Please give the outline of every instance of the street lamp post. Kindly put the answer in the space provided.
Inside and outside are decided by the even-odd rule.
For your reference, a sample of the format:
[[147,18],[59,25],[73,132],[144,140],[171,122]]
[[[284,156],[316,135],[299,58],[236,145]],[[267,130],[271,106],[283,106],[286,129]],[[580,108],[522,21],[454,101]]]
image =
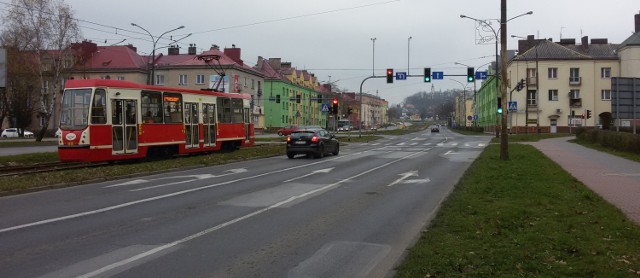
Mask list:
[[408,67],[407,71],[407,75],[410,75],[410,42],[412,38],[412,36],[409,36],[408,39],[408,56],[407,63]]
[[373,61],[372,68],[372,76],[375,76],[375,40],[376,42],[377,38],[371,38],[372,43],[373,47],[372,52],[372,63]]
[[[500,85],[498,82],[498,71],[497,73],[499,62],[498,43],[500,42],[498,33],[501,29],[496,30],[487,20],[482,20],[471,17],[464,15],[460,15],[460,18],[467,18],[472,20],[483,26],[488,27],[492,32],[494,36],[495,42],[495,59],[496,69],[495,67],[496,73],[495,77],[496,85],[496,94],[501,91]],[[522,16],[534,14],[530,10],[529,12],[518,15],[507,20],[503,23],[498,20],[499,23],[506,25],[506,21],[507,22]],[[496,115],[496,137],[500,136],[499,128],[498,130],[500,120]],[[506,65],[502,65],[503,67]]]
[[[134,23],[131,23],[131,25],[139,28],[146,32],[151,38],[152,46],[153,47],[152,51],[151,70],[151,74],[150,78],[148,77],[147,83],[151,85],[155,85],[155,56],[156,46],[158,42],[162,37],[168,33],[184,28],[184,26],[180,26],[178,27],[165,32],[156,38],[146,29]],[[183,38],[183,39],[189,36],[190,34]]]

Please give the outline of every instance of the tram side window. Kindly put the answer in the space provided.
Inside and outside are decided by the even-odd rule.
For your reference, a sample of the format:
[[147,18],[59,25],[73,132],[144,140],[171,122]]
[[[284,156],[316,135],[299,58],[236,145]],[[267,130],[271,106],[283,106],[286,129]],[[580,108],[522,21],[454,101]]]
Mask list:
[[182,98],[181,94],[173,93],[164,93],[163,100],[163,105],[165,113],[164,118],[164,123],[182,123]]
[[106,91],[103,89],[96,89],[94,94],[92,106],[91,111],[91,124],[106,124],[106,115],[105,111],[106,107]]
[[141,96],[141,107],[142,117],[143,123],[162,123],[163,114],[162,103],[162,96],[160,92],[152,91],[142,91]]
[[235,123],[244,123],[244,117],[243,112],[244,114],[243,104],[243,100],[241,99],[232,99],[232,104],[233,118],[232,122]]
[[230,98],[217,97],[218,111],[218,121],[221,123],[232,123],[232,103]]

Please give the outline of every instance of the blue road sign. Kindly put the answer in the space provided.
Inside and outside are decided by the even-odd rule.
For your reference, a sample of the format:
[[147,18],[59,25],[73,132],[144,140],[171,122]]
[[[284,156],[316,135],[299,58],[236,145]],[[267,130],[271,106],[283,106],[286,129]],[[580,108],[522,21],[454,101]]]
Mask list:
[[508,111],[517,111],[517,101],[510,101],[508,104]]
[[442,80],[444,76],[444,72],[432,72],[432,78],[435,80]]
[[488,72],[486,71],[477,71],[475,75],[475,78],[479,80],[486,80],[488,76]]
[[327,103],[322,103],[321,110],[323,112],[329,112],[330,105]]
[[396,72],[396,80],[406,80],[407,76],[407,73],[405,72]]
[[474,121],[477,121],[478,119],[478,115],[474,115]]

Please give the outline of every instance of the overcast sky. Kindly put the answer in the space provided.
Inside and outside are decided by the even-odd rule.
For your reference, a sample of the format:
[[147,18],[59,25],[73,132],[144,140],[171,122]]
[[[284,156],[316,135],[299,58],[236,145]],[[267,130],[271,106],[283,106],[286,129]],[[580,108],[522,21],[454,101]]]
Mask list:
[[[476,26],[473,20],[460,18],[461,14],[480,19],[493,21],[496,31],[500,10],[500,0],[350,0],[296,1],[274,0],[232,0],[222,1],[200,0],[167,1],[119,0],[100,1],[80,0],[65,0],[74,10],[85,38],[103,45],[117,43],[123,39],[137,47],[140,53],[150,53],[152,48],[149,36],[129,23],[133,22],[149,30],[155,37],[184,24],[184,29],[169,33],[163,37],[177,39],[192,32],[190,37],[180,41],[183,54],[188,44],[195,43],[201,52],[214,44],[228,48],[233,44],[242,49],[242,58],[246,64],[255,65],[258,55],[267,58],[281,58],[299,69],[306,69],[315,74],[320,81],[330,81],[350,91],[359,92],[361,81],[373,73],[373,38],[375,38],[375,75],[384,76],[386,68],[422,75],[424,66],[449,74],[466,74],[466,67],[454,64],[458,62],[476,67],[495,60],[495,42],[478,45]],[[517,40],[509,35],[534,35],[538,38],[552,38],[555,42],[561,38],[608,38],[610,43],[620,43],[631,35],[634,29],[634,15],[640,11],[640,2],[636,0],[599,1],[591,0],[547,0],[525,1],[508,1],[507,11],[508,19],[530,11],[534,13],[508,22],[508,49],[517,49]],[[420,91],[442,90],[460,88],[466,84],[464,77],[451,77],[457,81],[436,79],[431,83],[423,83],[422,78],[412,78],[386,85],[384,78],[367,80],[363,87],[363,92],[376,94],[394,104],[400,103],[406,97]],[[169,41],[161,40],[156,47],[168,45]],[[493,38],[492,33],[484,34]]]

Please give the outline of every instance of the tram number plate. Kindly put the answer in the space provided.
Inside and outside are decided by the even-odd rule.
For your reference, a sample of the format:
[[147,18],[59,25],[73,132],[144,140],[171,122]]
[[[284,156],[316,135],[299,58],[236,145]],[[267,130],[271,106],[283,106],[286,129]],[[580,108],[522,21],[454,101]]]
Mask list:
[[74,142],[68,142],[67,145],[72,146],[74,145]]

